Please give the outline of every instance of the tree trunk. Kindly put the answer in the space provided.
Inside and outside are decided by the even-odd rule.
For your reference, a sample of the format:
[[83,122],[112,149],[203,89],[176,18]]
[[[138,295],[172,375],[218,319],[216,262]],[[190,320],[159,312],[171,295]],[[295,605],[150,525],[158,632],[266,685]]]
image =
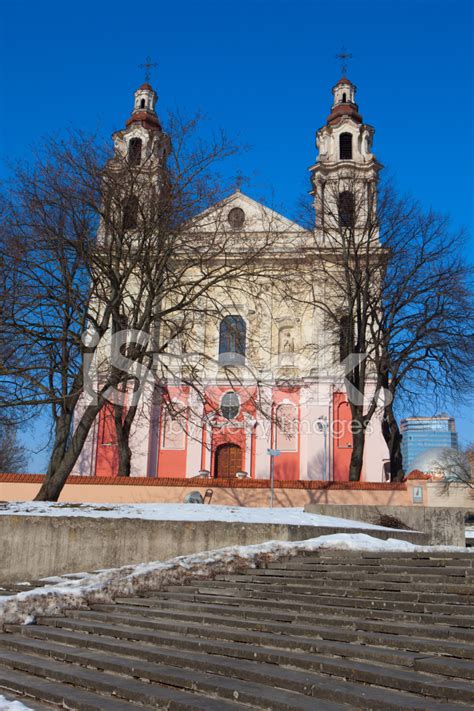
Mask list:
[[125,416],[123,415],[125,406],[117,405],[114,406],[114,415],[117,438],[117,443],[119,463],[118,476],[123,477],[130,477],[131,473],[131,463],[132,451],[130,447],[130,437],[131,429],[137,410],[137,405],[133,404],[127,409]]
[[56,418],[55,427],[55,434],[54,441],[48,465],[45,482],[49,478],[60,464],[67,449],[70,433],[71,423],[73,415],[68,412]]
[[132,453],[130,448],[128,444],[128,437],[122,436],[117,436],[118,460],[118,477],[130,477],[131,469],[131,459]]
[[114,413],[115,429],[116,431],[118,459],[118,477],[129,477],[131,469],[131,451],[129,445],[129,435],[123,415],[123,406],[119,404],[115,404],[113,409]]
[[98,413],[105,402],[101,400],[101,404],[89,405],[85,410],[70,440],[69,433],[70,428],[67,422],[67,417],[63,416],[57,424],[55,441],[53,452],[45,479],[34,500],[41,501],[57,501],[69,475],[73,468],[84,445],[90,430]]
[[401,449],[402,435],[399,429],[398,423],[393,411],[393,406],[391,402],[384,407],[384,416],[382,422],[382,432],[389,451],[390,461],[390,477],[391,481],[403,481],[404,475],[402,453]]
[[[357,408],[352,405],[352,437],[353,445],[349,473],[349,481],[360,481],[362,469],[365,444],[365,427],[363,417],[360,413],[357,413]],[[357,414],[353,414],[355,409]]]

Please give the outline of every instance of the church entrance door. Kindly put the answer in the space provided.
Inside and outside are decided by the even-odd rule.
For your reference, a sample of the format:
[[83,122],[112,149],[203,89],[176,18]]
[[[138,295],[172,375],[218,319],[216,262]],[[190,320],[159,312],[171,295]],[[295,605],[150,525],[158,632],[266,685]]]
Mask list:
[[240,446],[230,443],[221,445],[217,448],[215,458],[215,476],[221,478],[227,478],[235,476],[236,473],[242,469],[242,450]]

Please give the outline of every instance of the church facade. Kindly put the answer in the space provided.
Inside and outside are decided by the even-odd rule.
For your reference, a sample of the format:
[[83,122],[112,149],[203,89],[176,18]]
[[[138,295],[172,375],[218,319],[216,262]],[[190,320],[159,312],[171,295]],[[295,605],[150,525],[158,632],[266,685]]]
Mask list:
[[[144,411],[136,417],[130,444],[132,452],[132,477],[187,478],[202,475],[223,480],[238,476],[268,480],[273,462],[275,480],[347,481],[352,448],[351,420],[339,350],[322,314],[310,304],[310,298],[298,299],[298,304],[282,297],[277,285],[263,278],[261,285],[256,284],[224,302],[219,318],[205,317],[195,325],[193,337],[207,357],[200,394],[189,384],[170,381],[165,390],[175,412],[193,413],[186,417],[174,416],[152,390],[146,391]],[[317,219],[313,230],[308,230],[238,191],[193,220],[193,229],[202,236],[210,223],[252,238],[274,232],[278,235],[271,259],[296,265],[294,280],[318,290],[322,299],[328,286],[313,278],[301,245],[322,238],[324,215],[331,207],[329,185],[341,180],[350,171],[351,180],[373,189],[380,167],[371,151],[374,129],[363,122],[355,102],[356,87],[344,76],[333,88],[333,102],[328,120],[316,133],[317,162],[310,168]],[[139,162],[141,151],[159,152],[159,121],[155,110],[156,94],[148,83],[136,91],[134,109],[125,129],[114,134],[115,147]],[[117,476],[117,449],[111,412],[106,406],[101,413],[73,473],[85,476]],[[387,454],[377,413],[367,431],[362,481],[385,482],[384,465]]]

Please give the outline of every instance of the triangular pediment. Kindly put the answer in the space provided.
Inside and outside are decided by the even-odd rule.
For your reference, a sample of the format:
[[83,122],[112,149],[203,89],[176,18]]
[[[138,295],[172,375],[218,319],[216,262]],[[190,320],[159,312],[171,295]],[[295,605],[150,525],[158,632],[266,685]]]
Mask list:
[[236,191],[231,195],[198,215],[189,223],[192,230],[199,232],[231,231],[253,233],[296,233],[305,234],[306,230],[301,226],[268,207],[246,195],[240,191]]

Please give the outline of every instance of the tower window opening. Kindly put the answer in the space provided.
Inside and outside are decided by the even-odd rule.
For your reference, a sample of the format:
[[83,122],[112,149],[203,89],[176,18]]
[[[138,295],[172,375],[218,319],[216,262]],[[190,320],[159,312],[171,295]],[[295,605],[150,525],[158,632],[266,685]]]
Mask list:
[[344,92],[342,96],[342,102],[345,103],[346,103],[347,99],[346,93]]
[[138,219],[138,210],[139,206],[137,196],[132,195],[124,202],[123,209],[123,230],[133,229],[137,227]]
[[140,104],[140,108],[145,108],[145,99],[141,99]]
[[135,137],[130,140],[128,150],[128,155],[129,161],[132,166],[140,165],[141,161],[142,147],[142,139]]
[[347,132],[343,132],[345,133],[341,133],[339,141],[340,153],[340,160],[352,160],[352,134]]
[[354,221],[355,206],[353,193],[349,191],[342,191],[339,196],[339,223],[342,228],[353,227]]

